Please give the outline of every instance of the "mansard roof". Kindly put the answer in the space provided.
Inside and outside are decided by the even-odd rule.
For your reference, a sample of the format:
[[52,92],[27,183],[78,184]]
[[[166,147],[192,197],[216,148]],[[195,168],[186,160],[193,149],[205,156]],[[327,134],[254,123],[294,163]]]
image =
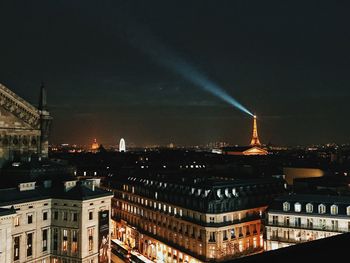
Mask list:
[[31,190],[22,191],[18,188],[14,188],[0,189],[0,206],[6,206],[13,205],[26,202],[30,202],[48,199],[54,198],[59,199],[75,200],[82,201],[106,196],[110,196],[114,195],[110,192],[97,187],[93,190],[87,186],[78,182],[76,185],[67,191],[65,191],[62,185],[60,186],[55,185],[51,187],[38,186]]
[[[338,206],[338,215],[347,215],[347,207],[350,207],[350,196],[338,195],[330,195],[324,194],[326,195],[314,194],[291,194],[289,195],[284,195],[276,198],[271,206],[270,205],[269,211],[273,212],[294,213],[300,213],[294,211],[294,205],[298,202],[301,206],[301,213],[314,214],[318,214],[318,206],[322,204],[326,206],[326,214],[330,214],[330,206],[334,205]],[[290,211],[283,211],[283,204],[287,202],[290,204]],[[310,204],[314,207],[312,211],[306,212],[306,204]]]
[[284,181],[277,178],[241,180],[219,180],[213,179],[197,178],[183,182],[177,182],[164,180],[136,177],[130,177],[123,181],[119,181],[120,187],[123,191],[130,192],[148,198],[165,202],[183,207],[188,207],[194,210],[217,213],[219,212],[241,210],[268,205],[272,198],[284,192]]

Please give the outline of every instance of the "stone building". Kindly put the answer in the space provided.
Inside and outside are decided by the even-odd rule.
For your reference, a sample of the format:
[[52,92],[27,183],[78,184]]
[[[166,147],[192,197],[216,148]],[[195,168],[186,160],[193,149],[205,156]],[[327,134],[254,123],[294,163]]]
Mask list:
[[0,263],[7,263],[13,262],[22,263],[110,263],[110,214],[112,193],[99,187],[99,179],[79,181],[73,177],[73,170],[62,161],[48,159],[48,139],[51,117],[47,109],[45,88],[41,86],[40,101],[38,109],[22,99],[4,86],[0,85],[0,164],[2,180],[0,186]]
[[[0,262],[4,263],[17,262],[58,263],[87,263],[110,262],[109,245],[110,240],[109,236],[110,232],[109,228],[111,200],[112,194],[99,188],[94,181],[78,182],[74,180],[64,182],[59,186],[47,181],[42,185],[37,186],[35,182],[20,183],[17,188],[0,189]],[[102,221],[102,216],[106,217],[106,220]]]
[[266,242],[267,250],[272,250],[304,242],[311,241],[340,234],[341,233],[350,232],[350,196],[344,196],[314,195],[312,194],[293,194],[277,198],[267,212],[268,218],[266,229],[267,240]]
[[122,242],[131,248],[136,249],[145,256],[152,260],[157,260],[161,262],[195,262],[220,261],[260,252],[263,250],[262,218],[269,202],[284,191],[284,181],[277,179],[233,180],[216,181],[209,179],[190,179],[186,181],[161,179],[155,178],[130,177],[113,185],[114,197],[112,203],[113,238],[117,239],[116,244]]
[[4,86],[0,84],[0,169],[7,161],[11,161],[21,159],[30,159],[31,156],[36,155],[43,157],[48,157],[48,140],[50,125],[52,119],[47,109],[46,98],[46,92],[43,85],[40,90],[40,99],[38,109]]

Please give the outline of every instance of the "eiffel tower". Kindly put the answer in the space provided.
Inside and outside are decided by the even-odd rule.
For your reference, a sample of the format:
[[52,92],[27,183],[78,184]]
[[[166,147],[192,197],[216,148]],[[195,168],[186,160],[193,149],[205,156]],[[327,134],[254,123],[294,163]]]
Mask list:
[[250,145],[253,146],[261,146],[261,144],[258,137],[257,122],[257,117],[258,116],[254,115],[253,128],[253,133]]

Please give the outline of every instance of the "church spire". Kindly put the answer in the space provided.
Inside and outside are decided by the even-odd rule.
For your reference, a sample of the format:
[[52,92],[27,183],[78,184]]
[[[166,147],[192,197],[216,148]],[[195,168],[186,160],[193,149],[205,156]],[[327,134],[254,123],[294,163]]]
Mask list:
[[250,145],[253,146],[260,146],[261,144],[258,137],[257,122],[257,117],[258,116],[254,115],[253,128],[253,133]]
[[43,81],[40,88],[39,108],[39,110],[44,111],[48,110],[47,109],[47,97],[45,87]]

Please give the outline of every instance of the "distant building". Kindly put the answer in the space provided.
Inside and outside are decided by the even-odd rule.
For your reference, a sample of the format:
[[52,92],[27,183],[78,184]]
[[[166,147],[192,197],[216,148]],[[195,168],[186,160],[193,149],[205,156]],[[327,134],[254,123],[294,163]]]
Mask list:
[[49,113],[47,108],[45,87],[41,86],[40,91],[40,99],[38,108],[35,107],[4,86],[0,84],[0,168],[8,161],[18,160],[22,159],[29,160],[34,154],[43,157],[48,157],[48,137],[52,118]]
[[124,139],[122,138],[120,139],[119,148],[119,152],[126,152],[126,144]]
[[214,260],[224,260],[263,251],[262,216],[271,198],[284,192],[284,181],[275,179],[239,180],[228,180],[220,181],[207,179],[203,181],[199,178],[192,181],[179,182],[179,180],[155,179],[144,177],[130,177],[125,180],[117,182],[113,189],[115,196],[112,203],[113,244],[125,246],[136,249],[143,255],[152,260],[159,262],[206,262]]
[[223,147],[220,149],[215,149],[214,148],[213,153],[218,153],[230,155],[267,155],[268,151],[260,147],[261,145],[260,141],[258,137],[257,120],[256,116],[254,116],[253,123],[253,132],[251,141],[250,146],[242,146],[244,147],[239,146],[227,147]]
[[273,204],[268,210],[267,217],[266,235],[267,237],[266,246],[267,250],[272,250],[304,242],[311,241],[348,232],[350,232],[350,196],[338,196],[302,194],[294,194],[283,196],[276,199]]
[[290,185],[293,185],[295,179],[302,178],[319,178],[324,176],[325,172],[322,170],[318,168],[300,167],[283,167],[283,174],[285,175],[287,183]]
[[93,152],[97,152],[100,147],[100,145],[98,144],[96,139],[94,139],[92,144],[91,147],[91,151]]

